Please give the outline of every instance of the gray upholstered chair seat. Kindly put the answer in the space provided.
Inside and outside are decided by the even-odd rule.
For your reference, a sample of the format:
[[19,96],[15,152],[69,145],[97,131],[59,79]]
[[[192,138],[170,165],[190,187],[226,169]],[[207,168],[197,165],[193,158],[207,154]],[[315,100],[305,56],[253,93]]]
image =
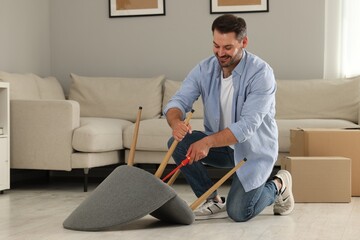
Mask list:
[[176,193],[172,188],[153,175],[141,169],[130,166],[120,166],[113,171],[92,193],[89,197],[82,202],[70,215],[63,223],[64,228],[73,230],[88,231],[95,231],[104,230],[126,224],[130,222],[150,214],[159,219],[170,223],[181,224],[192,224],[195,218],[193,212],[189,207]]

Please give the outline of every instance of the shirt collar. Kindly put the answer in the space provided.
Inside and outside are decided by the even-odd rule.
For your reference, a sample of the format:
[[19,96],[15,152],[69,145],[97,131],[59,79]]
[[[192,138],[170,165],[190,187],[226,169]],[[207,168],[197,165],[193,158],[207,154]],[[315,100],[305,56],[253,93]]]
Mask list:
[[234,68],[233,72],[235,72],[239,75],[241,75],[243,73],[244,69],[247,56],[247,51],[244,49],[242,49],[242,57],[240,61],[236,67]]

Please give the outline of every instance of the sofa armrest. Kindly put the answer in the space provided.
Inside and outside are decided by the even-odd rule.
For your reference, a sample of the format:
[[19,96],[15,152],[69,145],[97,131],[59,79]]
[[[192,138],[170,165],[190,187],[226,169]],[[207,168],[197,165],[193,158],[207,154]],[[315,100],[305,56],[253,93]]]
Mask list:
[[10,100],[10,131],[11,167],[21,169],[65,170],[71,171],[72,140],[73,130],[80,126],[80,108],[77,102],[69,100]]

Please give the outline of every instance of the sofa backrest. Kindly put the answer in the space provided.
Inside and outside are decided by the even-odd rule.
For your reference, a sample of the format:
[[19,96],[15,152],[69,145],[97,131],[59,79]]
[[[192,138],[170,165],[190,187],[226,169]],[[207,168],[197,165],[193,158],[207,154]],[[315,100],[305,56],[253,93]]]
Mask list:
[[71,74],[72,82],[69,94],[69,99],[77,101],[80,105],[80,115],[83,117],[100,117],[119,118],[135,122],[137,113],[139,105],[143,107],[141,119],[159,118],[161,114],[162,86],[164,80],[164,76],[162,76],[151,78],[131,78],[109,77],[93,77],[79,76],[75,74]]
[[301,80],[277,80],[276,105],[276,118],[281,119],[322,119],[331,118],[348,120],[357,123],[360,99],[360,78],[354,78],[352,79],[345,79],[329,80],[323,79]]
[[10,100],[18,99],[31,100],[45,99],[64,100],[65,98],[63,90],[60,84],[56,78],[52,77],[42,78],[34,74],[30,73],[25,74],[11,73],[0,71],[0,81],[9,82],[10,86]]
[[[182,83],[182,81],[178,81],[170,80],[166,79],[164,83],[164,88],[163,105],[163,110],[164,108],[171,98],[180,88]],[[195,111],[192,118],[199,118],[197,119],[203,118],[204,114],[203,113],[203,105],[201,97],[199,97],[199,99],[193,104],[193,108]]]

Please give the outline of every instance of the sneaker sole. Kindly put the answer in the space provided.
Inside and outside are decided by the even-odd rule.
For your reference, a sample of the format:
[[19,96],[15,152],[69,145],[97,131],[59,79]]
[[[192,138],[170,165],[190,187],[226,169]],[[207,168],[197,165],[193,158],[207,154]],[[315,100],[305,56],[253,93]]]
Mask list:
[[291,202],[292,202],[291,208],[286,211],[282,213],[279,213],[279,215],[287,215],[291,213],[293,211],[295,203],[294,204],[294,199],[292,195],[289,197]]
[[293,202],[291,206],[291,208],[286,211],[282,212],[281,213],[275,210],[274,211],[274,215],[280,215],[284,216],[289,214],[293,211],[295,203],[294,200],[293,196],[292,195],[289,197],[291,202]]

